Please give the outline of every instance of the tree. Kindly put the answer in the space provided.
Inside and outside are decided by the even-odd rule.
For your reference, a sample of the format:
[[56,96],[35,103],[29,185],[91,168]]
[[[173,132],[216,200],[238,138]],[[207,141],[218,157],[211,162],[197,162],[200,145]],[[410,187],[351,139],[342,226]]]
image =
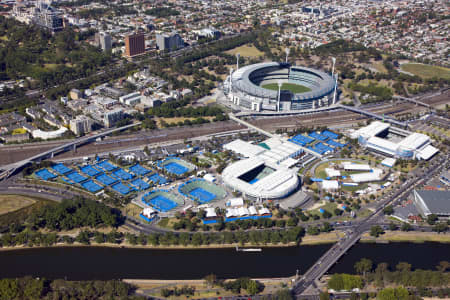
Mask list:
[[380,291],[377,296],[377,299],[382,300],[401,300],[408,299],[409,295],[408,291],[406,289],[402,287],[397,287],[399,288],[386,288]]
[[403,223],[401,227],[401,230],[406,232],[411,230],[412,228],[412,226],[408,223]]
[[258,293],[258,285],[256,281],[252,280],[250,280],[247,285],[246,288],[247,292],[251,295],[254,295]]
[[385,232],[383,230],[379,225],[374,225],[376,226],[372,226],[370,231],[370,235],[374,237],[377,237]]
[[206,285],[209,287],[213,287],[217,282],[217,280],[216,275],[212,274],[208,274],[210,275],[205,276],[204,280]]
[[373,262],[369,259],[366,258],[362,258],[360,261],[356,262],[354,266],[355,270],[358,274],[362,274],[365,278],[366,273],[370,272],[373,266]]
[[438,220],[438,219],[437,215],[433,214],[431,214],[427,216],[427,223],[430,225],[435,225],[437,220]]
[[275,298],[273,299],[282,300],[293,300],[294,298],[292,294],[289,289],[283,289],[276,291],[274,295]]
[[392,222],[390,222],[389,226],[389,230],[394,231],[398,229],[397,225]]
[[433,226],[433,231],[437,232],[439,233],[444,232],[448,230],[448,226],[447,223],[441,222],[437,223],[437,224]]
[[390,205],[386,206],[383,210],[383,213],[386,215],[392,215],[394,213],[394,209],[392,205]]
[[330,294],[327,292],[320,292],[319,297],[320,300],[329,300],[330,298]]

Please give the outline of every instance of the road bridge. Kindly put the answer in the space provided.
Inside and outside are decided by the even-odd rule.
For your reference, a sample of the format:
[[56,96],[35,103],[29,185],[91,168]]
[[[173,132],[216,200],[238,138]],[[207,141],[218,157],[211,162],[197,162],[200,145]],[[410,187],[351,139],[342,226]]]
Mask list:
[[29,163],[42,160],[47,158],[51,158],[57,153],[66,151],[75,150],[77,146],[92,142],[98,138],[112,134],[112,133],[121,131],[141,124],[141,122],[137,122],[132,124],[116,128],[111,129],[95,134],[87,136],[81,137],[72,141],[43,152],[21,161],[6,165],[0,167],[3,171],[0,175],[0,180],[7,178],[25,166]]
[[354,107],[342,105],[343,104],[337,104],[336,107],[360,114],[362,114],[376,119],[383,120],[384,120],[392,124],[405,128],[407,128],[408,124],[407,123],[396,120],[391,117],[386,117],[383,115],[376,114],[369,111]]

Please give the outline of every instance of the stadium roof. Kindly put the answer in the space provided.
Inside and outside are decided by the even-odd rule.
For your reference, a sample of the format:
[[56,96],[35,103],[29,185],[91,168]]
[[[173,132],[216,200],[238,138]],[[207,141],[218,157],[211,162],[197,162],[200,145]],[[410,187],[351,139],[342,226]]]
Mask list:
[[260,146],[252,144],[248,142],[238,139],[237,139],[223,146],[224,149],[232,151],[237,153],[245,157],[252,157],[262,153],[262,152],[266,151],[266,149]]
[[425,205],[429,212],[429,214],[446,215],[450,216],[450,191],[445,191],[423,190],[416,190],[415,193]]
[[398,146],[414,150],[419,148],[421,146],[429,141],[430,139],[429,137],[423,134],[418,133],[414,132],[406,137],[398,143]]
[[[278,91],[265,89],[253,83],[249,78],[252,72],[266,68],[270,68],[277,67],[286,69],[292,67],[288,64],[284,64],[276,62],[270,62],[266,63],[261,63],[245,66],[234,72],[231,77],[233,87],[248,95],[260,98],[266,98],[277,99],[278,95]],[[321,71],[309,68],[296,66],[291,66],[299,71],[303,71],[306,73],[312,73],[317,76],[319,87],[308,92],[296,94],[296,98],[299,100],[320,98],[328,94],[333,91],[335,82],[331,76]]]
[[379,134],[390,127],[390,123],[384,123],[379,121],[375,121],[366,126],[361,128],[356,131],[352,136],[357,139],[358,136],[362,136],[366,138],[367,138],[375,136]]

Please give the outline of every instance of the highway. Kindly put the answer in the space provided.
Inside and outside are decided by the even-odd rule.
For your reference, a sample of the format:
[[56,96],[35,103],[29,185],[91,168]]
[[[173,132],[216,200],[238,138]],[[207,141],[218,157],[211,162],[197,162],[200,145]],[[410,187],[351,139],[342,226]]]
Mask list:
[[338,242],[323,255],[294,285],[293,291],[296,295],[300,295],[308,288],[315,285],[315,281],[325,274],[340,258],[343,255],[358,241],[363,233],[369,230],[373,226],[379,223],[383,220],[383,215],[382,210],[387,206],[408,194],[418,185],[424,183],[426,179],[431,177],[441,171],[446,164],[442,163],[436,168],[427,168],[424,176],[418,177],[410,182],[406,182],[400,189],[389,196],[382,199],[378,204],[374,212],[368,217],[360,222],[352,229],[348,230],[346,236]]

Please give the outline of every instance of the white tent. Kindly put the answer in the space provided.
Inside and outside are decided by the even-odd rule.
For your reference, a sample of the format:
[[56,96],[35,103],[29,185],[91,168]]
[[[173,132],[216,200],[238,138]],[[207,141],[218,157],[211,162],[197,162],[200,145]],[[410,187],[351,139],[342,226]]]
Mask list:
[[215,208],[211,207],[209,207],[205,209],[207,219],[208,218],[217,217],[217,215],[215,211]]
[[232,198],[227,201],[227,206],[235,207],[239,206],[243,206],[244,205],[244,201],[243,198],[239,197],[240,198]]
[[337,190],[339,188],[339,184],[337,180],[323,180],[321,183],[322,188],[326,190]]

